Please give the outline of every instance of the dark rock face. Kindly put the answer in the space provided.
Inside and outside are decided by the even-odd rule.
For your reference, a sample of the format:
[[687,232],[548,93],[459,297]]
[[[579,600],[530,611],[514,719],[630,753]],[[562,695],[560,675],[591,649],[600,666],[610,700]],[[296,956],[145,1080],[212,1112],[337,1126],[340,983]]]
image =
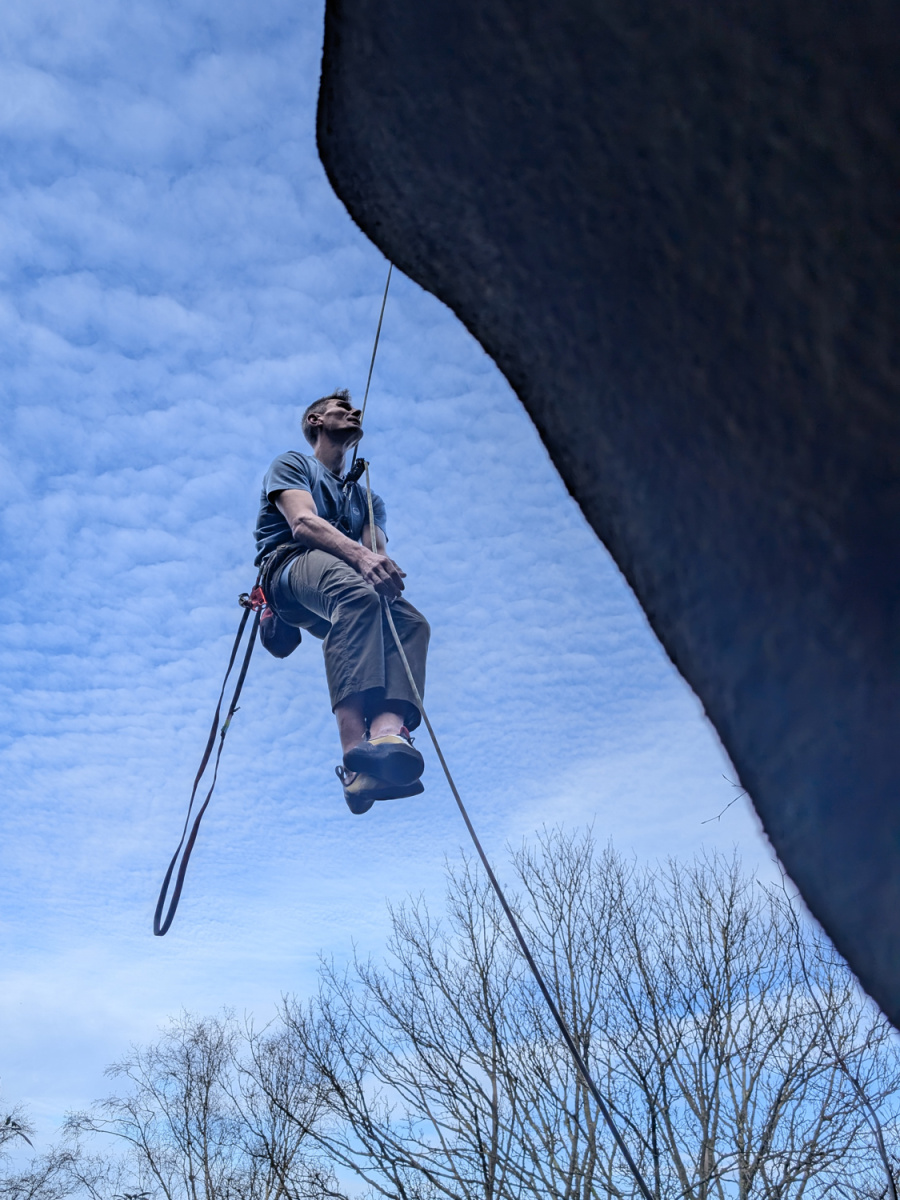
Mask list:
[[319,149],[333,185],[360,226],[401,269],[448,304],[496,361],[527,408],[565,482],[632,585],[671,658],[702,699],[784,865],[866,987],[896,1023],[900,1017],[900,411],[900,240],[900,10],[893,1],[727,0],[329,0],[319,121]]

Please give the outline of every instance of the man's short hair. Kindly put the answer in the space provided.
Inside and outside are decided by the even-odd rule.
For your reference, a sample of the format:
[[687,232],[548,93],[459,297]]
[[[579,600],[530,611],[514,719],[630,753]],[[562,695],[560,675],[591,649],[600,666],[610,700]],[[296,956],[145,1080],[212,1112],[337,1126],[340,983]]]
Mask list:
[[344,388],[336,390],[328,395],[314,401],[305,409],[302,419],[302,432],[308,443],[314,447],[318,436],[315,427],[309,424],[308,418],[311,413],[322,411],[332,400],[344,400],[352,403],[352,396],[348,389]]

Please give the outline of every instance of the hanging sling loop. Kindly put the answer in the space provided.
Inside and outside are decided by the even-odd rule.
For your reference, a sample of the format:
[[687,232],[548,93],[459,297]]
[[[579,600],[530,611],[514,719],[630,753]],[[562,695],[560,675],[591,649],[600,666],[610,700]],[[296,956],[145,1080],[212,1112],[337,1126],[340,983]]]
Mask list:
[[[226,735],[236,711],[256,640],[265,599],[258,583],[250,594],[244,593],[238,598],[243,610],[223,681],[204,753],[194,781],[181,838],[164,877],[153,918],[153,931],[156,936],[164,936],[172,923],[179,903],[188,865],[203,816],[208,806],[216,784],[219,765]],[[251,612],[253,616],[250,634],[233,694],[225,718],[220,727],[221,710],[227,682],[234,666]],[[191,826],[191,816],[199,785],[210,761],[217,734],[219,743],[214,762],[212,781],[204,800]],[[174,888],[167,910],[163,916],[169,886],[177,865]]]

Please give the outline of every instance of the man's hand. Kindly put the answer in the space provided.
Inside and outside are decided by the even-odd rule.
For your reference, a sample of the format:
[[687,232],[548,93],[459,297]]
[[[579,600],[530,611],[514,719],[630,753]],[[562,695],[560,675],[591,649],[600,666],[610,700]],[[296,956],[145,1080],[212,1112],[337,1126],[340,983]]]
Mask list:
[[385,554],[375,553],[361,546],[358,561],[354,564],[365,581],[371,585],[378,594],[390,600],[398,598],[404,589],[405,574],[393,560]]
[[375,532],[377,551],[370,550],[371,529],[367,523],[363,530],[364,544],[354,542],[319,516],[310,493],[297,489],[287,489],[273,495],[274,502],[289,524],[294,539],[302,545],[327,551],[356,569],[378,594],[390,600],[398,598],[404,589],[405,573],[384,552],[385,540],[383,531],[376,526]]

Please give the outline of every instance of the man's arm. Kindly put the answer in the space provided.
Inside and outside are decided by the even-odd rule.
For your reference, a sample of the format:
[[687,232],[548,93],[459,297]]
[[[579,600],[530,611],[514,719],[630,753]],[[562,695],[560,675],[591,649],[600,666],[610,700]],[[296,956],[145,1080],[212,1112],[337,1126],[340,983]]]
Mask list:
[[[386,554],[386,539],[383,531],[376,523],[375,530],[375,539],[377,552],[382,555]],[[367,521],[362,530],[360,541],[362,545],[370,549],[372,548],[371,526]]]
[[[288,523],[294,540],[307,547],[327,551],[353,567],[379,594],[391,599],[398,597],[404,589],[403,579],[406,575],[384,552],[384,535],[376,525],[376,543],[380,552],[374,553],[366,546],[351,540],[318,515],[312,495],[308,492],[297,489],[287,489],[273,494],[271,498]],[[371,537],[366,528],[366,536]]]

